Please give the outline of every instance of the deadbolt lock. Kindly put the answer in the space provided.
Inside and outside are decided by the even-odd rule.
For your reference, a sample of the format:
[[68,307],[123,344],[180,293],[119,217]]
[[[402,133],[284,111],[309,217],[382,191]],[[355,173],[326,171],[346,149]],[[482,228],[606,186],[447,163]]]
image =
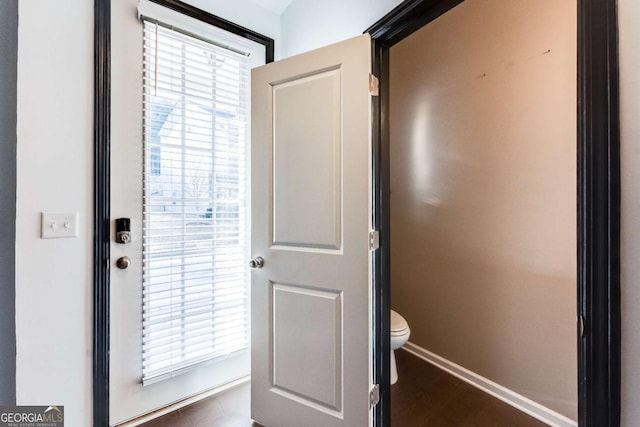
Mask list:
[[131,242],[130,218],[119,218],[115,220],[116,226],[116,243],[122,244],[126,244]]

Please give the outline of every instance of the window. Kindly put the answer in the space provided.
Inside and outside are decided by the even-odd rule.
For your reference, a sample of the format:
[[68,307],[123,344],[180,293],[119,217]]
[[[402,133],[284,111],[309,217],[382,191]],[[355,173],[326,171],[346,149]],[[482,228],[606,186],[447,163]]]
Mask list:
[[149,170],[151,175],[156,175],[156,176],[161,174],[161,147],[157,145],[151,145],[149,155],[150,156],[149,163]]
[[148,384],[169,377],[203,363],[248,348],[248,278],[247,269],[246,154],[248,121],[249,69],[247,56],[150,21],[144,20],[144,133],[145,165],[144,169],[143,284],[143,383]]

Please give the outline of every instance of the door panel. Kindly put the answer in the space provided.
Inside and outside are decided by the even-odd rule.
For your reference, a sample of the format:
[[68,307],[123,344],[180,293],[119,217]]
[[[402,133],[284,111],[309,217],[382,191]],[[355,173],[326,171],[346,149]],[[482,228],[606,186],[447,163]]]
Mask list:
[[311,289],[300,286],[293,286],[271,283],[272,292],[271,319],[273,325],[271,375],[273,379],[273,388],[286,395],[304,400],[311,404],[318,404],[332,410],[340,412],[341,407],[342,375],[341,365],[342,355],[342,298],[341,292]]
[[371,142],[370,133],[371,103],[368,87],[370,67],[370,37],[365,35],[256,69],[252,73],[252,255],[264,257],[264,267],[252,271],[252,418],[267,426],[367,426],[370,422],[368,394],[371,383],[371,269],[368,236],[371,225]]
[[339,68],[293,79],[273,85],[273,95],[274,164],[272,181],[275,185],[273,215],[274,219],[273,244],[283,246],[340,249],[341,241],[341,137],[341,74]]
[[[138,0],[123,0],[112,5],[112,59],[111,114],[111,208],[112,218],[131,217],[131,243],[117,244],[112,234],[110,278],[111,282],[110,309],[110,421],[113,426],[186,398],[203,393],[210,393],[249,374],[250,355],[248,350],[227,354],[205,362],[186,372],[174,371],[169,378],[147,385],[142,385],[143,367],[143,263],[147,262],[143,256],[143,221],[150,222],[149,212],[143,213],[143,196],[148,189],[143,186],[143,167],[145,160],[143,149],[143,67],[143,24],[137,17]],[[209,236],[212,222],[221,217],[227,218],[233,215],[225,210],[228,205],[219,209],[204,210],[183,228],[173,223],[167,226],[169,234],[190,233],[184,246],[199,255],[197,236]],[[185,137],[184,143],[173,150],[162,151],[157,161],[158,173],[149,170],[150,179],[161,179],[172,170],[172,163],[181,158],[174,152],[195,153],[203,159],[203,150],[196,151],[198,137]],[[213,129],[198,127],[204,114],[185,107],[187,123],[203,136],[214,135]],[[207,308],[201,323],[197,323],[192,316],[182,327],[186,336],[193,331],[211,324],[210,319],[219,319]],[[200,175],[193,175],[193,179],[183,186],[171,184],[167,188],[184,188],[192,194],[202,195],[208,184],[197,180]],[[265,63],[264,46],[255,45],[254,53],[250,58],[250,67]],[[120,256],[129,256],[132,265],[124,271],[114,266]],[[211,270],[210,255],[204,248],[207,261],[195,266],[208,274]],[[161,116],[167,124],[182,117],[177,113],[154,116],[156,123]],[[177,269],[166,268],[172,283],[180,281],[174,277],[183,274]],[[216,129],[217,143],[222,143],[229,129]],[[227,290],[222,286],[202,294],[224,294]],[[200,286],[199,277],[192,278],[185,275],[180,279],[193,279],[194,286]],[[217,111],[215,126],[220,124],[224,112]],[[197,162],[184,162],[193,166],[194,172],[199,172]],[[215,306],[221,317],[225,315],[221,304]],[[209,105],[209,100],[185,105]],[[169,138],[176,127],[165,129]],[[219,263],[221,272],[226,266],[226,259]],[[201,276],[194,271],[187,273],[193,276]],[[195,154],[187,154],[186,158],[196,158]],[[231,236],[237,240],[243,236]],[[196,310],[206,310],[198,306]]]

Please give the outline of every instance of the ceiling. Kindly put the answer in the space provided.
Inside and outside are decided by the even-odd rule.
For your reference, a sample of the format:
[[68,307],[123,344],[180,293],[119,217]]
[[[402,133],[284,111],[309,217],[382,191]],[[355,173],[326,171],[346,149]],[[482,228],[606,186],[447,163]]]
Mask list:
[[271,11],[279,15],[283,13],[292,1],[293,0],[252,0],[250,1],[261,6],[266,9]]

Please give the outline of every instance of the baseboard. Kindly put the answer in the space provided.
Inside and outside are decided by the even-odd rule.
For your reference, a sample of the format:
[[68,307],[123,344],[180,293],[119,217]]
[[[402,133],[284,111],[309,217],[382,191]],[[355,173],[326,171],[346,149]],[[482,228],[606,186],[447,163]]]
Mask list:
[[250,375],[237,380],[212,388],[188,397],[137,417],[112,426],[115,427],[135,427],[187,406],[207,398],[224,392],[247,382],[250,381]]
[[477,374],[465,368],[410,342],[401,348],[412,354],[451,374],[477,388],[497,398],[523,412],[553,427],[577,427],[577,422],[509,389]]

